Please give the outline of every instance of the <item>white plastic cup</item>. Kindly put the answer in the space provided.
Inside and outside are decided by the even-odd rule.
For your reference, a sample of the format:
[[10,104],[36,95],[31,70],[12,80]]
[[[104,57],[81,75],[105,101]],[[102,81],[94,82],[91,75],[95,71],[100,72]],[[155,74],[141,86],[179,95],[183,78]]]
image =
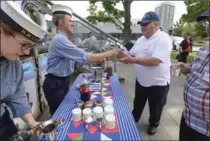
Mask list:
[[103,102],[103,105],[104,107],[109,106],[113,106],[113,100],[110,98],[105,98]]
[[84,109],[83,110],[83,120],[85,120],[89,118],[90,117],[92,117],[92,110],[90,108],[86,108]]
[[103,116],[103,111],[102,107],[97,107],[99,106],[95,107],[93,110],[93,113],[95,118],[102,118]]
[[105,127],[108,129],[114,129],[116,125],[115,122],[115,118],[114,114],[108,114],[110,115],[106,115],[105,118]]
[[180,74],[180,66],[176,65],[172,65],[174,66],[171,66],[170,70],[171,68],[171,75],[174,76],[179,76]]
[[113,106],[108,105],[108,107],[107,105],[104,109],[104,114],[105,116],[109,114],[114,114],[114,110]]
[[77,121],[83,120],[82,119],[82,113],[80,108],[76,108],[72,110],[72,120]]

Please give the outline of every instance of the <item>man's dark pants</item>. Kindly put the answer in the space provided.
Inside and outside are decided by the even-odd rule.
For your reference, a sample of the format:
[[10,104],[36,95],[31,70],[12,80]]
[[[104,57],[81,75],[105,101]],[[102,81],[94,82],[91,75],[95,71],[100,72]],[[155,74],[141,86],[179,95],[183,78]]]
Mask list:
[[163,108],[166,103],[168,91],[169,91],[169,84],[165,86],[158,86],[144,87],[139,84],[137,80],[136,81],[135,95],[134,102],[134,108],[132,112],[134,117],[135,121],[138,122],[141,116],[147,100],[148,99],[150,113],[149,122],[150,127],[158,127],[160,122],[162,112]]
[[43,90],[50,109],[51,115],[53,115],[56,110],[61,103],[65,97],[69,90],[70,80],[70,76],[66,77],[58,77],[54,75],[50,74],[47,74],[43,83]]
[[210,137],[208,137],[194,130],[187,125],[183,116],[182,116],[180,124],[180,128],[179,139],[181,141],[210,141]]

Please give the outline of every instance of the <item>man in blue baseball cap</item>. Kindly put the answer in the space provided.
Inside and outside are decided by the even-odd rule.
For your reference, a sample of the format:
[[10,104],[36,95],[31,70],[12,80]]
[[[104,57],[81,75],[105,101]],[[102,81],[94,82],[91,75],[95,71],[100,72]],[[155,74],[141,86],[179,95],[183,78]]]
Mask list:
[[142,20],[137,22],[137,24],[146,24],[150,23],[154,21],[159,21],[159,17],[158,16],[155,12],[151,11],[147,12],[143,17]]
[[[154,28],[153,28],[150,27],[153,25],[153,27],[155,26],[159,26],[159,19],[158,15],[154,12],[152,11],[147,12],[143,17],[142,20],[137,22],[137,24],[140,24],[142,32],[143,35],[146,36],[150,36],[153,31]],[[148,25],[150,26],[147,26]]]
[[135,99],[134,97],[134,108],[132,112],[134,117],[135,121],[138,122],[144,109],[145,105],[148,99],[150,112],[148,134],[153,135],[155,134],[160,123],[163,107],[165,106],[167,99],[167,95],[169,90],[170,78],[170,66],[171,64],[170,59],[170,55],[172,51],[172,44],[170,36],[166,33],[160,30],[159,23],[159,19],[158,15],[154,12],[150,11],[145,14],[142,19],[142,20],[137,23],[140,24],[142,33],[143,35],[136,41],[134,45],[131,49],[127,54],[119,50],[119,57],[118,61],[125,63],[131,63],[135,64],[136,72]]
[[[209,43],[204,47],[200,48],[193,62],[189,66],[183,63],[180,63],[181,71],[183,74],[187,76],[186,83],[185,81],[184,96],[184,101],[185,105],[180,125],[180,131],[179,140],[182,141],[210,141],[210,97],[209,90],[210,83],[209,78],[210,80],[209,71],[209,60],[210,56],[209,49]],[[209,24],[210,20],[210,9],[209,9],[197,17],[197,22],[203,21],[210,38],[210,28]]]

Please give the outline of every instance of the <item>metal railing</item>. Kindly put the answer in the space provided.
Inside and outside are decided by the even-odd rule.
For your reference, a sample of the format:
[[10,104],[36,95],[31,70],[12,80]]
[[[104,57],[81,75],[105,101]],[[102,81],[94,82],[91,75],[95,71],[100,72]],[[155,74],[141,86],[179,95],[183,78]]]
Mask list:
[[[98,34],[105,36],[108,40],[117,44],[121,46],[122,47],[124,46],[121,41],[113,37],[112,35],[108,34],[96,26],[92,24],[85,19],[78,15],[79,14],[73,13],[73,16],[78,19],[78,22],[85,27],[91,31]],[[54,3],[49,0],[46,0],[47,3],[52,6]],[[52,15],[52,12],[49,10],[47,11],[49,15]]]
[[[81,47],[87,49],[87,51],[93,51],[93,52],[109,48],[125,48],[121,41],[113,37],[112,35],[108,34],[96,26],[92,24],[85,19],[75,13],[73,13],[74,18],[76,18],[76,21],[75,19],[73,29],[73,33],[70,37],[70,40],[74,43],[79,47]],[[95,46],[86,46],[86,48],[84,44],[82,44],[85,39],[89,38],[88,35],[89,32],[92,32],[98,41],[97,47]],[[116,73],[116,58],[113,59],[114,65],[114,70]],[[48,0],[46,2],[50,5],[52,6],[54,3]],[[52,16],[52,12],[48,9],[47,13]]]

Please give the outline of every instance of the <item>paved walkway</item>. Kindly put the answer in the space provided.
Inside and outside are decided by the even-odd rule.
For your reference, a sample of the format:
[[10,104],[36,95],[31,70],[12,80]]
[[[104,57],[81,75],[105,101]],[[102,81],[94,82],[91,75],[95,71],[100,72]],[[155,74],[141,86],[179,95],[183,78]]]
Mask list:
[[[146,105],[143,113],[141,119],[137,125],[139,129],[142,136],[143,140],[178,140],[179,132],[179,126],[182,110],[184,106],[183,99],[182,94],[183,96],[183,88],[185,80],[185,76],[180,76],[176,77],[172,77],[169,94],[168,95],[167,103],[164,109],[161,121],[161,123],[156,134],[150,137],[147,133],[148,123],[149,113],[148,104]],[[117,70],[119,75],[124,77],[126,79],[124,83],[122,86],[131,109],[133,108],[133,103],[135,87],[135,73],[134,66],[129,64],[118,64],[118,68]]]

